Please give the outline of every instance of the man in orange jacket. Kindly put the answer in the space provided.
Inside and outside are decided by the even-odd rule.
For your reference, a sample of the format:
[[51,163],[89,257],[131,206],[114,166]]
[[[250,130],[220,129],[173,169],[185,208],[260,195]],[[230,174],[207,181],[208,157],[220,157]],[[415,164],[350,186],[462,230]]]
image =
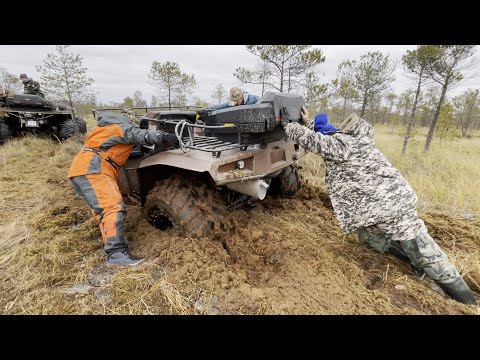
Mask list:
[[143,260],[133,256],[127,251],[128,245],[125,235],[124,223],[126,215],[126,207],[121,195],[117,182],[118,170],[125,164],[135,145],[150,145],[167,143],[174,146],[178,146],[178,140],[175,134],[166,133],[162,131],[157,131],[142,129],[135,125],[125,116],[111,112],[104,112],[99,116],[97,125],[88,136],[81,151],[73,160],[68,175],[75,191],[92,209],[98,221],[103,240],[104,249],[108,257],[108,264],[137,265]]

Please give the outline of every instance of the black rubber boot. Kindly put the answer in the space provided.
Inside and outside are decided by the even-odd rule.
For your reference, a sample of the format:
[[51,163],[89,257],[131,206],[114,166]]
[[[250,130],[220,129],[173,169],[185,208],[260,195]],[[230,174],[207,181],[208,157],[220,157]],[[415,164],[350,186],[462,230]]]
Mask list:
[[441,283],[437,282],[437,285],[449,296],[459,302],[466,304],[477,304],[477,302],[474,294],[465,282],[463,278],[460,277],[449,283]]

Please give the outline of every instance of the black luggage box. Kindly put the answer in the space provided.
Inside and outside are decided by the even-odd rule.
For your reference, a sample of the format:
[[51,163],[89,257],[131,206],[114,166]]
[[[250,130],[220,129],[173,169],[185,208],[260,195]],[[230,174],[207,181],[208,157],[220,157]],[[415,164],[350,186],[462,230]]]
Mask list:
[[39,95],[23,94],[21,95],[15,95],[12,97],[7,97],[6,102],[8,107],[35,108],[52,109],[53,105],[40,96]]
[[236,106],[210,112],[204,117],[205,125],[211,125],[236,126],[236,128],[209,129],[205,131],[223,141],[228,141],[234,143],[238,142],[238,128],[241,133],[240,140],[242,144],[248,145],[279,140],[286,137],[286,135],[281,124],[281,120],[285,119],[290,122],[298,122],[301,118],[301,107],[305,103],[303,97],[297,94],[281,93],[266,93],[256,104]]
[[301,118],[301,108],[305,103],[304,99],[301,95],[297,94],[289,93],[278,93],[268,92],[262,98],[261,97],[257,103],[268,103],[272,105],[274,110],[274,115],[278,122],[282,120],[286,120],[289,122],[298,122]]
[[286,136],[281,125],[276,120],[272,104],[258,104],[236,106],[210,112],[204,118],[205,125],[210,126],[225,126],[227,127],[216,129],[205,129],[206,135],[215,136],[220,140],[234,143],[238,143],[238,129],[241,133],[240,138],[240,142],[246,145],[272,141],[281,139]]
[[[237,126],[242,132],[255,133],[261,133],[273,130],[278,124],[275,120],[272,104],[254,104],[252,105],[242,105],[209,112],[204,118],[205,125],[212,126]],[[235,132],[235,129],[215,129],[214,131],[220,134]]]

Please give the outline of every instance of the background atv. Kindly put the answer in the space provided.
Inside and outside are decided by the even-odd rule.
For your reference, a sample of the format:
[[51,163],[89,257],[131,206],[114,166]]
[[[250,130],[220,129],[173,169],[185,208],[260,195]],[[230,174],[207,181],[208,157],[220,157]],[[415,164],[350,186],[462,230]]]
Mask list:
[[[303,149],[286,137],[280,122],[281,116],[288,116],[288,106],[275,110],[275,103],[241,106],[213,112],[200,123],[196,119],[196,111],[151,111],[140,118],[140,127],[175,133],[180,142],[180,148],[170,149],[156,145],[151,147],[144,146],[133,153],[119,174],[118,182],[122,194],[136,197],[143,206],[144,213],[149,223],[161,230],[174,226],[179,227],[185,235],[194,237],[207,236],[215,238],[233,227],[227,213],[240,207],[252,207],[256,200],[263,200],[267,193],[288,196],[294,195],[301,187],[295,164],[304,153]],[[296,97],[294,110],[290,109],[291,121],[299,121],[302,102]],[[213,125],[217,120],[230,122]],[[265,124],[264,128],[259,128],[259,123]],[[234,138],[238,141],[224,141]]]
[[78,117],[72,118],[72,110],[65,107],[52,105],[52,103],[37,95],[21,94],[22,95],[6,96],[0,100],[0,140],[26,132],[37,134],[41,134],[56,135],[61,141],[70,137],[76,134],[84,134],[87,130],[85,121]]

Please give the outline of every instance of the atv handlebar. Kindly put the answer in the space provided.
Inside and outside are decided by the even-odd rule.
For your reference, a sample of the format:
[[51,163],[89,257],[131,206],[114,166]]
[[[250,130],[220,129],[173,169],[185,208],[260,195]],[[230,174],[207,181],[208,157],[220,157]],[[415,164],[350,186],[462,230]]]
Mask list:
[[94,118],[97,118],[97,113],[100,111],[120,111],[124,112],[136,110],[144,110],[146,114],[147,113],[152,110],[184,110],[188,111],[196,109],[200,109],[203,107],[186,105],[187,106],[169,106],[147,107],[139,107],[123,108],[117,107],[92,109],[93,114]]

